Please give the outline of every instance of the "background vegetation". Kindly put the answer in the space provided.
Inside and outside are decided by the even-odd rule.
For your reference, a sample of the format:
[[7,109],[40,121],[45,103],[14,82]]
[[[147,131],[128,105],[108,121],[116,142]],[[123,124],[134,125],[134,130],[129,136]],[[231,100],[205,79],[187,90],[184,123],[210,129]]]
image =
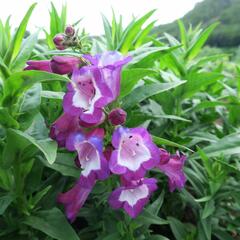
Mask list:
[[[191,24],[192,26],[196,27],[200,23],[205,26],[217,21],[221,22],[220,23],[220,27],[216,29],[210,37],[208,42],[211,46],[226,47],[235,47],[240,45],[240,14],[239,16],[240,8],[240,0],[205,0],[195,5],[194,9],[188,13],[181,19],[187,26]],[[177,20],[175,22],[157,27],[156,27],[153,32],[160,33],[166,32],[178,37],[179,33],[177,24]]]

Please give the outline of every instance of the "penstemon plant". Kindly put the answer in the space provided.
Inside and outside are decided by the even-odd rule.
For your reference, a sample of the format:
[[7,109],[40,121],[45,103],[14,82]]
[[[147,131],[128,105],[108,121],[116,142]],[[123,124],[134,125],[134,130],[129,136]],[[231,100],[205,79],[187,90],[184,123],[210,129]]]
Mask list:
[[154,21],[147,24],[154,11],[150,11],[140,18],[134,18],[125,28],[114,12],[111,22],[103,16],[104,36],[89,37],[81,25],[81,21],[68,25],[66,5],[60,12],[51,4],[49,30],[44,29],[45,39],[38,39],[38,33],[26,33],[27,25],[36,4],[32,4],[14,33],[9,18],[5,23],[0,20],[0,239],[21,240],[119,240],[144,240],[206,240],[215,239],[219,240],[238,239],[240,235],[239,222],[240,210],[239,177],[239,143],[240,70],[236,63],[230,61],[229,56],[220,50],[214,56],[210,48],[202,49],[209,36],[218,24],[214,23],[205,29],[200,26],[188,28],[179,20],[180,39],[166,33],[157,36],[154,32]]
[[[67,192],[59,195],[58,202],[64,204],[66,213],[69,220],[74,221],[80,209],[84,204],[92,190],[97,180],[105,180],[113,175],[119,175],[119,181],[111,183],[112,187],[119,186],[109,195],[109,205],[115,209],[122,208],[133,218],[137,217],[149,200],[150,196],[157,188],[157,178],[146,178],[147,172],[154,168],[158,168],[168,176],[170,190],[180,189],[184,187],[186,178],[183,172],[183,168],[186,157],[178,153],[172,156],[165,149],[160,149],[154,144],[151,136],[145,127],[127,128],[123,126],[127,117],[119,99],[122,68],[131,61],[131,56],[124,56],[115,50],[95,55],[84,55],[80,58],[69,56],[54,56],[51,61],[29,61],[25,70],[33,69],[56,73],[62,75],[67,74],[72,77],[67,86],[67,91],[63,99],[63,114],[51,125],[50,137],[58,142],[58,146],[77,153],[75,160],[76,166],[81,169],[81,174],[79,179],[73,187]],[[75,29],[70,25],[65,28],[65,34],[60,33],[55,36],[53,41],[59,50],[63,50],[68,47],[82,48],[75,34]]]

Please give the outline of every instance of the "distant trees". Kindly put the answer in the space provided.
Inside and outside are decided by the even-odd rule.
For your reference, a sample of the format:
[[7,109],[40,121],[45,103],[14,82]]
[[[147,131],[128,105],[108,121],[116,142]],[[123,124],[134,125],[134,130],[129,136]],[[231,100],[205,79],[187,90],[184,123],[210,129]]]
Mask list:
[[[186,14],[182,19],[182,20],[186,25],[191,23],[194,27],[200,23],[207,25],[215,21],[220,21],[220,25],[213,33],[210,38],[208,42],[209,45],[221,47],[232,47],[240,45],[240,0],[205,0],[205,1],[198,3],[193,10]],[[175,22],[157,27],[155,30],[156,33],[168,32],[172,34],[177,37],[179,34],[178,30],[177,21]]]

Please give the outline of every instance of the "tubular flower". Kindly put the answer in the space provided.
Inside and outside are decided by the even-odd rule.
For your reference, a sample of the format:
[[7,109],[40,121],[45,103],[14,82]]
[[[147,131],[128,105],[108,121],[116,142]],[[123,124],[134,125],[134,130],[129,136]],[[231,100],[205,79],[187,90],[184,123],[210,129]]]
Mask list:
[[81,183],[84,187],[88,186],[88,187],[93,185],[97,179],[104,180],[109,176],[109,172],[108,163],[103,153],[103,146],[102,142],[104,135],[103,129],[96,129],[91,132],[85,135],[79,132],[71,134],[68,138],[66,144],[66,148],[70,151],[77,151],[78,155],[78,162],[82,170],[80,178]]
[[93,123],[95,124],[100,122],[103,118],[103,113],[102,108],[107,105],[108,101],[108,97],[111,93],[104,81],[102,74],[97,67],[90,66],[86,66],[81,68],[80,70],[74,70],[72,76],[72,81],[68,85],[68,92],[64,95],[63,105],[64,111],[74,116],[79,116],[81,120],[87,123]]
[[157,188],[157,180],[153,178],[148,178],[150,179],[144,178],[146,179],[141,179],[136,181],[132,181],[128,183],[126,182],[125,181],[125,185],[120,187],[113,191],[109,198],[109,203],[111,207],[115,209],[122,208],[133,218],[136,218],[148,202],[151,195]]
[[40,60],[36,61],[30,60],[31,61],[27,61],[27,66],[23,69],[26,70],[38,70],[48,72],[52,72],[51,66],[50,65],[50,61],[48,60]]
[[75,68],[78,68],[81,63],[81,62],[80,58],[68,56],[54,56],[51,61],[50,63],[52,71],[53,72],[57,74],[63,75],[67,74],[71,74]]
[[186,178],[183,171],[183,167],[186,160],[186,156],[184,155],[180,155],[179,151],[174,155],[170,155],[166,150],[162,149],[160,149],[160,163],[158,164],[158,168],[166,175],[168,176],[169,188],[172,193],[177,187],[177,189],[181,189],[185,186]]
[[131,129],[120,127],[114,131],[112,139],[112,144],[115,149],[112,153],[109,165],[111,171],[116,174],[123,175],[127,180],[140,179],[145,175],[146,171],[154,167],[158,164],[159,160],[159,150],[152,141],[152,139],[150,135],[145,128],[133,128]]
[[72,116],[68,114],[64,113],[51,125],[50,132],[50,137],[56,141],[58,142],[59,147],[64,147],[66,142],[67,137],[72,133],[78,131],[80,131],[79,118],[75,116]]
[[114,101],[118,96],[120,92],[121,71],[123,66],[127,64],[130,60],[131,62],[131,57],[129,56],[126,57],[115,51],[110,51],[99,55],[94,56],[87,55],[83,56],[87,59],[94,65],[99,67],[101,70],[103,74],[105,81],[107,85],[111,91],[111,97],[109,98],[109,102]]
[[89,185],[86,187],[82,186],[81,182],[79,179],[78,182],[74,185],[72,189],[71,189],[67,192],[59,194],[58,197],[58,202],[62,204],[64,204],[65,208],[66,215],[68,219],[72,222],[74,221],[79,211],[82,207],[87,199],[95,183],[91,186]]

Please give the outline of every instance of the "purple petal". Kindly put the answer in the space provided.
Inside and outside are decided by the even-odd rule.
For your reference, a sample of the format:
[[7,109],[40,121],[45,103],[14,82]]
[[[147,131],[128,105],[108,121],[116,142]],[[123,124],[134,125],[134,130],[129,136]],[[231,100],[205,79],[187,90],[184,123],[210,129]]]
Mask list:
[[50,65],[50,61],[48,60],[41,60],[37,61],[29,60],[31,61],[27,61],[27,65],[29,65],[25,67],[24,70],[37,70],[49,72],[52,72]]
[[58,142],[58,144],[60,147],[64,147],[66,142],[67,137],[72,133],[77,131],[81,131],[81,129],[79,125],[79,119],[76,117],[74,117],[66,113],[65,113],[59,117],[51,126],[50,133],[50,137]]
[[81,61],[79,58],[70,56],[54,56],[51,61],[51,68],[54,73],[62,75],[67,74],[71,74],[75,68],[78,68],[81,62]]
[[177,189],[181,189],[184,187],[186,180],[186,178],[184,174],[183,169],[186,158],[186,156],[185,155],[181,155],[178,153],[174,155],[169,155],[169,157],[168,162],[165,158],[162,164],[161,162],[158,166],[158,167],[164,174],[168,176],[169,182],[169,187],[171,192],[175,190],[177,187]]
[[156,179],[140,179],[142,180],[128,182],[126,179],[122,178],[122,180],[124,184],[124,186],[118,188],[112,192],[109,198],[109,203],[111,207],[115,209],[122,208],[133,218],[137,217],[140,213],[149,200],[150,197],[153,191],[157,190]]
[[94,185],[93,185],[88,188],[82,187],[80,183],[80,181],[78,181],[73,187],[72,189],[71,189],[67,192],[59,194],[58,198],[58,202],[64,204],[65,208],[65,211],[68,219],[72,222],[74,221],[79,211],[82,207],[87,199]]

